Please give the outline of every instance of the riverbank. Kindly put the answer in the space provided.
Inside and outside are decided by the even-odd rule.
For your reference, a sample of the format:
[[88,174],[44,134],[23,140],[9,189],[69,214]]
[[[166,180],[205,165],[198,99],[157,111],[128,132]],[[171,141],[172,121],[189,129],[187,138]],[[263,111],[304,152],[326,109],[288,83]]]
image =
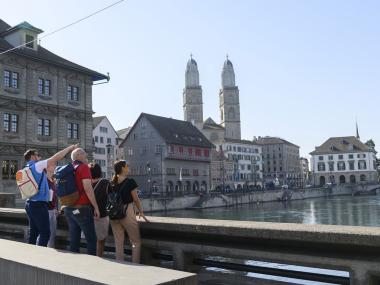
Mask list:
[[208,195],[198,196],[172,197],[147,198],[141,200],[145,212],[152,212],[178,210],[189,209],[201,209],[222,207],[243,205],[246,204],[253,204],[269,202],[282,201],[300,200],[313,198],[351,195],[354,193],[354,189],[348,185],[340,185],[330,189],[322,188],[315,188],[291,190],[275,190],[259,191],[244,193],[218,194],[213,193]]

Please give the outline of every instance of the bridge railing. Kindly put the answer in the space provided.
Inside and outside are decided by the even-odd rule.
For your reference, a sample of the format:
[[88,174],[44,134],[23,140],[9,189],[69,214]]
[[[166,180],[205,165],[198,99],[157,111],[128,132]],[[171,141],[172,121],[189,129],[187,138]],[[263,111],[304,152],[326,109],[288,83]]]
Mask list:
[[[143,239],[143,248],[142,255],[144,263],[150,265],[171,264],[174,269],[196,272],[212,268],[218,268],[234,274],[240,273],[246,276],[250,274],[264,274],[278,277],[327,282],[335,284],[379,284],[380,276],[380,229],[375,227],[362,227],[296,224],[217,220],[154,217],[150,217],[151,223],[140,222],[140,226]],[[0,212],[0,238],[9,238],[22,241],[26,235],[27,221],[24,210],[6,209],[2,208]],[[345,271],[350,274],[347,276],[313,271],[294,269],[296,267],[278,267],[257,265],[257,261],[315,268]],[[59,222],[58,238],[58,246],[63,247],[67,245],[67,228],[62,218]],[[113,242],[111,237],[107,245],[109,249],[113,252]]]

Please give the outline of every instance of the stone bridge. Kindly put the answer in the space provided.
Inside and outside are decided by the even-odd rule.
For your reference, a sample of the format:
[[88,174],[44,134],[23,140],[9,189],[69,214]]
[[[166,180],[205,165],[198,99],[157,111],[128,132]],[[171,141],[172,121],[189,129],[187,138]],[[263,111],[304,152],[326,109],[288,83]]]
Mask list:
[[[151,223],[140,222],[143,241],[143,263],[149,265],[170,267],[176,270],[187,271],[197,273],[201,284],[293,284],[288,281],[272,281],[279,277],[323,282],[336,284],[367,285],[380,284],[380,229],[375,227],[363,227],[269,223],[239,221],[186,219],[159,217],[151,217]],[[27,232],[27,219],[24,210],[8,209],[2,208],[0,212],[0,237],[24,242]],[[60,219],[57,240],[58,247],[64,250],[67,246],[67,228],[64,219]],[[347,273],[338,275],[315,271],[299,270],[297,266],[303,266],[342,271]],[[284,264],[289,266],[272,267],[274,266],[258,265],[254,262],[264,262]],[[112,234],[107,243],[107,252],[112,254],[114,250]],[[260,279],[259,274],[274,277],[271,281]],[[24,257],[31,253],[25,249]],[[0,261],[2,257],[3,251],[0,251]],[[219,270],[209,270],[214,267]]]
[[353,189],[352,192],[354,196],[359,195],[376,195],[378,190],[380,193],[380,184],[357,184],[351,189]]

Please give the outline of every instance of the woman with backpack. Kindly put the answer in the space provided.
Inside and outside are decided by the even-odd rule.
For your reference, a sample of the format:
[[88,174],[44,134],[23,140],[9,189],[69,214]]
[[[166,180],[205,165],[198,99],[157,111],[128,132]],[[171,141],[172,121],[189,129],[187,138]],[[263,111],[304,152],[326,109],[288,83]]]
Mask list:
[[92,186],[94,190],[95,196],[99,209],[100,216],[99,219],[94,219],[94,223],[97,240],[97,256],[102,257],[104,252],[105,242],[108,235],[109,227],[109,218],[106,209],[108,199],[107,197],[108,193],[111,189],[110,182],[106,179],[102,179],[102,170],[99,164],[94,163],[90,163],[89,165],[92,178]]
[[112,192],[108,195],[117,194],[123,205],[122,207],[123,211],[122,215],[115,216],[116,220],[111,213],[110,216],[110,222],[114,237],[116,250],[116,260],[124,261],[124,246],[125,230],[127,233],[131,244],[132,252],[132,263],[140,263],[140,259],[141,241],[140,232],[134,208],[135,205],[139,213],[139,218],[143,218],[147,223],[148,220],[145,216],[138,196],[137,189],[138,185],[136,184],[135,180],[127,177],[128,173],[128,165],[125,160],[121,160],[114,163],[114,174],[112,181]]

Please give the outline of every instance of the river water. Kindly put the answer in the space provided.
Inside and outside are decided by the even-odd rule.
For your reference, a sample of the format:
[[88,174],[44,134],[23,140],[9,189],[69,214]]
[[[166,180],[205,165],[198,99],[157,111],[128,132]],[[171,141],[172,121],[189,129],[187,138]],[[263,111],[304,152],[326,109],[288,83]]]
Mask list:
[[174,217],[235,220],[255,221],[289,223],[318,224],[344,225],[361,226],[380,226],[380,196],[337,196],[335,197],[320,198],[282,202],[272,202],[256,204],[247,204],[236,207],[213,208],[207,209],[174,211],[150,213],[150,215]]
[[[286,202],[274,202],[254,204],[247,204],[236,207],[213,208],[207,209],[174,211],[150,213],[150,215],[174,217],[229,220],[236,220],[285,223],[319,224],[361,226],[369,226],[373,227],[380,226],[380,196],[338,196],[332,197],[298,200]],[[349,272],[322,269],[262,262],[250,260],[246,260],[245,263],[259,266],[264,265],[268,267],[283,268],[287,269],[321,273],[349,277]],[[317,285],[323,285],[327,283],[309,281],[286,278],[250,273],[245,274],[248,276],[275,281],[288,282],[292,284]],[[215,272],[222,272],[227,271],[222,269],[212,268],[206,268]]]

